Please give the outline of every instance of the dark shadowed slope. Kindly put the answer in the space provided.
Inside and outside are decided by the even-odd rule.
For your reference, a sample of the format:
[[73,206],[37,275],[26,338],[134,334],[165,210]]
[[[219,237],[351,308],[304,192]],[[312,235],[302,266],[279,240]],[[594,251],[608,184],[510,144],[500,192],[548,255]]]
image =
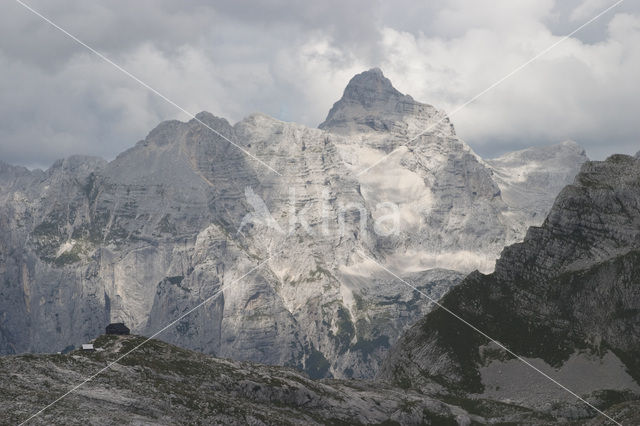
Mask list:
[[[530,228],[524,242],[505,248],[493,274],[473,273],[443,298],[441,304],[593,403],[605,404],[638,397],[640,378],[640,159],[617,154],[603,162],[587,162],[573,183],[561,192],[543,226]],[[559,415],[576,416],[589,415],[584,404],[496,346],[441,308],[437,308],[409,330],[391,351],[379,376],[396,384],[411,387],[430,387],[434,381],[463,395],[474,394],[546,410]]]

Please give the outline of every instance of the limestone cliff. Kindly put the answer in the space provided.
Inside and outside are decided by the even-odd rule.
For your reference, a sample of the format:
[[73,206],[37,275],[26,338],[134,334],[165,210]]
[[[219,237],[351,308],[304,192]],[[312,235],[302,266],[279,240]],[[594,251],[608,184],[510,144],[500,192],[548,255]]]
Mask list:
[[[204,111],[190,122],[166,121],[154,128],[145,139],[112,161],[76,156],[58,162],[45,172],[0,164],[0,353],[51,352],[84,342],[100,333],[108,322],[123,321],[135,332],[151,334],[225,286],[223,294],[160,336],[170,342],[218,356],[298,367],[315,377],[372,377],[388,349],[404,330],[428,312],[431,305],[384,272],[372,259],[388,266],[436,299],[474,268],[489,272],[505,244],[522,239],[526,225],[540,223],[552,202],[560,182],[571,180],[574,168],[586,159],[580,149],[563,145],[548,148],[544,156],[519,156],[519,164],[535,163],[536,175],[566,165],[557,179],[509,179],[512,162],[485,162],[458,138],[444,113],[398,92],[378,69],[355,76],[319,130],[259,114],[252,115],[233,125]],[[534,207],[523,204],[514,194],[528,189],[540,194]],[[279,172],[278,176],[233,145],[229,140]],[[362,172],[389,152],[393,155],[370,170]],[[382,219],[396,210],[397,224]]]

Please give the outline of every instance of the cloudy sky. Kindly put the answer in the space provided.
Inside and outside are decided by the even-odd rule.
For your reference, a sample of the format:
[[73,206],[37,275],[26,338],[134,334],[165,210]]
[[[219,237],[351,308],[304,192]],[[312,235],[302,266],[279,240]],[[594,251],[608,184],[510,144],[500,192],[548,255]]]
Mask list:
[[[258,110],[280,119],[318,126],[353,74],[378,65],[400,91],[450,112],[617,1],[613,0],[439,0],[378,2],[369,0],[308,2],[273,0],[253,3],[232,1],[137,1],[22,0],[192,113],[207,110],[233,123]],[[635,153],[640,147],[640,1],[626,0],[594,22],[451,117],[459,134],[481,155],[491,157],[510,150],[573,139],[585,147],[590,158],[601,159],[614,152]],[[0,23],[0,155],[2,161],[34,167],[47,167],[56,159],[73,154],[91,154],[109,159],[141,139],[161,120],[189,118],[12,0],[4,2]]]

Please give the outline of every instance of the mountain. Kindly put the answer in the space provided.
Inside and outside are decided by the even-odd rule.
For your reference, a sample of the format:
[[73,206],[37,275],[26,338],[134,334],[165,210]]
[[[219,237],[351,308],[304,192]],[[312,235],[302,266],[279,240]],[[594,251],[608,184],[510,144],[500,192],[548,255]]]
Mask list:
[[[380,68],[374,68],[353,77],[345,89],[342,98],[331,108],[325,121],[319,125],[320,129],[344,135],[367,134],[368,140],[373,132],[383,139],[393,140],[398,134],[412,139],[428,128],[434,127],[433,131],[442,135],[455,136],[454,128],[445,114],[432,106],[415,101],[411,96],[402,94],[394,88],[390,80],[384,76]],[[398,145],[391,141],[389,145]]]
[[[441,299],[442,307],[437,307],[407,331],[391,350],[379,373],[379,378],[407,387],[433,389],[434,383],[459,394],[508,402],[566,417],[585,417],[593,414],[586,405],[502,349],[495,341],[505,346],[592,403],[617,402],[640,399],[640,158],[615,154],[602,162],[589,162],[584,165],[572,184],[562,189],[543,225],[529,229],[524,241],[505,248],[492,274],[473,273]],[[496,341],[489,340],[460,320],[468,322]],[[628,403],[616,409],[621,413],[630,411]]]
[[[569,183],[577,166],[587,159],[576,144],[562,144],[484,161],[459,139],[444,113],[398,92],[378,69],[355,75],[319,130],[255,113],[233,125],[204,111],[188,122],[169,121],[159,124],[146,138],[111,161],[77,155],[57,162],[46,171],[33,171],[0,163],[0,353],[55,352],[98,336],[109,322],[124,322],[136,333],[150,335],[221,290],[221,294],[159,336],[169,342],[217,356],[300,368],[313,377],[373,377],[389,348],[405,330],[432,309],[430,303],[385,272],[382,263],[436,300],[474,268],[489,273],[504,245],[521,240],[528,225],[541,223],[561,184]],[[536,194],[536,205],[527,204],[518,194]],[[256,158],[281,174],[273,173]]]
[[[101,336],[91,341],[97,351],[76,350],[64,355],[25,355],[0,357],[1,409],[7,422],[16,423],[29,419],[35,424],[112,423],[168,424],[204,422],[214,424],[537,424],[610,424],[610,420],[589,410],[587,406],[446,312],[438,306],[402,336],[389,353],[377,380],[313,380],[295,369],[213,358],[159,341],[136,336]],[[524,241],[506,248],[491,275],[474,272],[442,298],[442,305],[522,356],[528,362],[577,393],[621,424],[637,424],[640,404],[639,367],[640,352],[640,158],[616,155],[603,162],[587,162],[573,183],[562,190],[542,226],[530,228]],[[14,176],[25,172],[21,169],[12,169]]]
[[576,176],[585,160],[585,152],[578,144],[572,141],[566,141],[554,146],[534,147],[509,153],[497,158],[486,160],[493,172],[493,177],[501,192],[501,198],[510,206],[511,222],[514,228],[507,239],[509,244],[520,241],[529,226],[539,224],[549,211],[549,194],[557,195]]
[[571,181],[586,158],[584,150],[574,143],[566,142],[555,146],[535,148],[508,154],[494,160],[483,161],[465,142],[458,138],[446,114],[397,91],[378,68],[357,75],[349,82],[341,99],[335,103],[320,128],[348,138],[336,140],[336,146],[348,167],[357,177],[363,198],[371,206],[374,218],[385,213],[376,210],[376,204],[386,201],[396,202],[399,212],[400,230],[394,237],[384,242],[390,249],[384,260],[398,271],[440,267],[468,273],[476,269],[489,273],[503,247],[521,240],[529,225],[540,225],[560,189]]
[[[261,425],[392,424],[465,425],[504,421],[539,424],[551,420],[548,416],[517,406],[486,401],[479,402],[461,399],[448,403],[415,391],[392,387],[383,383],[354,380],[329,380],[315,381],[293,369],[218,359],[152,339],[94,379],[86,383],[32,419],[29,424],[79,424],[89,422],[97,425],[124,424],[206,424]],[[101,370],[104,366],[145,341],[139,336],[100,336],[93,343],[101,352],[74,351],[66,355],[29,355],[0,357],[0,379],[3,385],[0,403],[4,422],[15,424],[25,421],[85,378]],[[486,410],[487,417],[471,414],[462,405],[471,403]]]

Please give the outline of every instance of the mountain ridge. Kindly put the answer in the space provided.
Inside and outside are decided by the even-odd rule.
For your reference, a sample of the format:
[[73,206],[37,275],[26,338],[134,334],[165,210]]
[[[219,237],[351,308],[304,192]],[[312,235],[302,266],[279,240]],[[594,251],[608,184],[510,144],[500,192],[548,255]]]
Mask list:
[[[490,270],[505,245],[523,238],[525,225],[539,223],[553,199],[555,185],[570,179],[571,170],[587,158],[558,150],[553,160],[566,164],[565,172],[535,182],[542,191],[534,210],[504,201],[494,170],[446,126],[410,139],[424,121],[441,119],[421,108],[396,111],[397,102],[416,102],[394,91],[364,114],[387,114],[398,125],[389,131],[353,127],[355,133],[316,129],[255,113],[233,125],[206,112],[197,114],[200,120],[283,174],[282,179],[195,120],[162,122],[147,137],[111,161],[68,159],[45,171],[0,173],[0,309],[7,314],[0,319],[0,353],[49,352],[88,340],[99,333],[107,322],[124,321],[137,333],[151,333],[263,262],[268,262],[236,286],[225,287],[223,297],[166,332],[167,341],[215,355],[274,364],[291,365],[319,376],[371,378],[390,346],[408,326],[432,308],[368,259],[383,263],[436,299],[473,269]],[[399,150],[386,160],[382,169],[359,173],[368,163],[389,153],[391,148]],[[383,219],[397,206],[398,227]],[[362,110],[346,110],[357,123]],[[261,205],[273,220],[260,216]]]
[[[639,342],[640,270],[640,161],[631,156],[613,155],[605,161],[585,163],[573,183],[561,191],[543,224],[529,229],[523,241],[505,248],[492,274],[472,273],[441,300],[442,305],[588,400],[599,392],[607,392],[623,399],[636,399],[640,395]],[[555,415],[576,416],[586,408],[582,403],[546,380],[438,306],[409,329],[391,350],[379,373],[379,377],[411,387],[432,386],[432,380],[466,395],[477,395],[511,401],[532,408],[540,409],[554,401],[564,401],[550,411]],[[516,378],[532,376],[522,387]]]

